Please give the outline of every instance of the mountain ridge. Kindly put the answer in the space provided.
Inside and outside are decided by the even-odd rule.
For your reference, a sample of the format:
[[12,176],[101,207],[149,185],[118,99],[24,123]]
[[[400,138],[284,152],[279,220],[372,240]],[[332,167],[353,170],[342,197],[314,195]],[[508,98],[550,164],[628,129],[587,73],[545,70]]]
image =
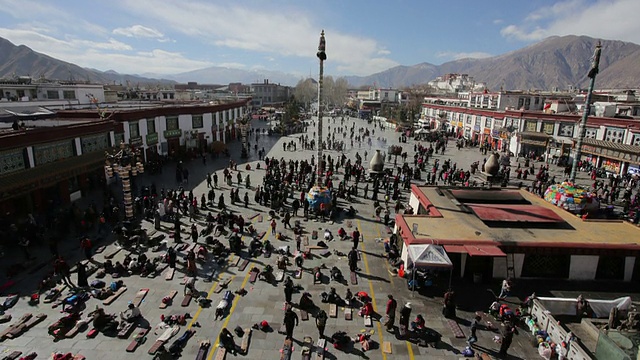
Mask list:
[[[556,88],[565,89],[572,87],[585,88],[589,82],[587,76],[594,48],[599,40],[585,36],[568,35],[564,36],[553,36],[519,49],[487,58],[479,59],[469,58],[450,61],[439,65],[423,62],[411,66],[401,65],[367,76],[345,76],[351,87],[368,86],[400,88],[418,84],[425,84],[439,76],[450,73],[468,74],[478,82],[484,82],[491,91],[501,88],[515,90],[527,90],[531,89],[548,90]],[[81,67],[35,51],[24,45],[16,45],[0,36],[0,78],[9,78],[15,75],[22,76],[43,77],[54,80],[76,80],[107,84],[130,82],[148,84],[186,82],[225,84],[236,82],[247,84],[268,80],[272,83],[294,86],[302,77],[278,71],[241,69],[215,66],[172,75],[147,74],[135,75],[122,74],[112,69],[105,71]],[[616,40],[602,40],[602,56],[596,86],[600,88],[640,88],[640,45]]]

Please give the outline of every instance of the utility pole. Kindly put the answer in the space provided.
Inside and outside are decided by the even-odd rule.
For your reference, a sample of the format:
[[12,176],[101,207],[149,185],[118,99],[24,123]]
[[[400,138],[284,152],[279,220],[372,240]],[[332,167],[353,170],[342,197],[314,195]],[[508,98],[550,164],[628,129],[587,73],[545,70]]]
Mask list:
[[591,68],[588,74],[590,81],[587,94],[585,101],[585,105],[583,114],[579,128],[579,132],[576,144],[576,148],[569,180],[571,183],[575,183],[576,175],[578,166],[582,153],[582,144],[586,134],[586,128],[588,117],[590,113],[592,94],[594,89],[596,76],[599,71],[599,64],[602,47],[600,41],[596,46],[592,60]]

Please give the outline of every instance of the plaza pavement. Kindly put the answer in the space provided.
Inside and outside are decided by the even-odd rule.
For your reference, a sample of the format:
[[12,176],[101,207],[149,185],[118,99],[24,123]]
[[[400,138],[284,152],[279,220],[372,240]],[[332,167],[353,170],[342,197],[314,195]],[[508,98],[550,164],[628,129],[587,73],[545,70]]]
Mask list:
[[[220,267],[214,283],[202,282],[202,276],[213,268],[211,264],[199,264],[200,278],[196,284],[198,290],[206,293],[213,302],[211,308],[200,309],[194,300],[188,307],[181,307],[183,266],[179,265],[173,281],[165,281],[163,275],[153,279],[130,276],[122,279],[129,289],[105,310],[110,313],[122,312],[141,287],[151,289],[139,309],[152,328],[159,323],[161,315],[189,313],[192,317],[169,344],[190,327],[197,331],[185,346],[182,357],[187,359],[196,357],[199,341],[209,339],[212,343],[207,359],[214,359],[219,331],[223,328],[248,327],[263,320],[267,320],[275,331],[268,333],[254,330],[246,359],[279,359],[284,336],[276,333],[282,322],[284,296],[282,282],[275,286],[262,281],[248,283],[250,267],[255,266],[261,269],[266,262],[275,266],[276,256],[254,258],[245,270],[241,271],[235,266],[237,258],[233,255]],[[342,298],[349,286],[353,293],[364,291],[372,295],[374,310],[383,315],[388,294],[393,294],[400,307],[407,302],[413,303],[412,319],[418,314],[424,314],[428,326],[442,334],[442,343],[436,348],[426,348],[404,341],[385,331],[379,322],[374,321],[372,340],[379,344],[363,355],[371,359],[458,359],[466,339],[456,339],[441,314],[442,298],[448,282],[448,274],[437,280],[434,287],[421,294],[408,292],[405,280],[391,275],[385,259],[381,257],[383,246],[379,239],[389,237],[383,225],[374,221],[372,201],[359,198],[352,205],[359,211],[352,224],[359,228],[363,236],[357,286],[332,283],[313,286],[311,269],[324,263],[329,268],[323,271],[327,278],[331,267],[337,265],[348,280],[349,270],[345,259],[333,254],[327,257],[315,256],[304,263],[305,271],[301,280],[293,280],[310,293],[315,303],[328,312],[328,304],[320,303],[320,294],[333,286]],[[0,354],[5,355],[17,349],[25,354],[36,351],[40,358],[49,358],[53,352],[70,352],[83,354],[88,359],[132,359],[151,356],[146,353],[158,336],[150,333],[147,341],[133,353],[124,352],[134,335],[125,340],[98,335],[95,339],[86,339],[86,331],[72,338],[55,342],[47,333],[47,327],[63,315],[48,304],[28,305],[27,300],[46,268],[31,274],[22,274],[16,278],[17,284],[11,291],[20,291],[21,299],[15,307],[7,311],[15,320],[26,312],[47,314],[49,318],[17,338],[0,343]],[[453,286],[458,293],[460,307],[458,314],[466,337],[470,334],[467,325],[474,311],[487,308],[492,300],[487,284],[476,285],[456,281]],[[206,167],[199,159],[185,163],[190,172],[190,182],[185,188],[192,189],[196,198],[207,191],[205,174],[216,170],[220,175],[228,159],[223,157],[214,161],[208,159]],[[299,134],[282,137],[260,136],[259,148],[266,147],[268,157],[307,160],[317,152],[301,150],[300,143],[297,151],[283,151],[282,142],[296,140]],[[219,280],[231,278],[228,288],[231,292],[243,287],[249,292],[244,297],[235,296],[227,316],[223,320],[213,321],[215,307],[223,295],[212,293]],[[360,147],[348,148],[345,152],[350,159],[367,151],[366,166],[376,148],[385,152],[389,145],[398,144],[398,133],[376,129],[374,138],[385,136],[389,141],[385,144],[374,140],[373,149],[364,144]],[[365,327],[355,308],[352,322],[345,320],[340,306],[337,318],[329,318],[325,334],[329,336],[335,331],[342,330],[352,336]],[[456,150],[451,141],[446,153],[435,158],[453,158],[459,167],[468,168],[470,164],[483,158],[477,149]],[[530,336],[522,331],[514,339],[510,359],[537,359],[537,350],[530,345]],[[175,163],[168,163],[161,175],[150,177],[145,174],[138,179],[139,186],[156,183],[157,188],[176,188],[174,175]],[[301,341],[305,335],[318,339],[314,318],[310,317],[309,321],[301,321],[294,331],[295,347],[292,359],[300,358]],[[229,144],[232,151],[232,158],[239,162],[238,168],[243,175],[250,173],[252,187],[261,184],[264,170],[255,170],[256,158],[253,152],[248,160],[254,168],[248,172],[239,157],[239,143]],[[267,209],[253,202],[253,189],[249,192],[250,202],[248,209],[228,202],[229,186],[222,186],[229,208],[247,219],[258,212],[266,213]],[[321,238],[324,229],[329,228],[335,236],[341,226],[351,233],[342,219],[333,224],[295,218],[300,221],[307,232],[317,230]],[[280,242],[268,230],[268,216],[264,215],[264,222],[252,221],[258,232],[267,231],[266,237],[277,247],[287,244],[295,250],[295,241]],[[493,355],[498,346],[492,340],[494,333],[478,330],[478,344]],[[70,261],[81,259],[78,244],[72,239],[61,245],[61,251]],[[326,359],[354,359],[363,356],[358,350],[347,353],[335,350],[329,345]],[[179,290],[174,303],[165,310],[158,309],[159,302],[172,290]],[[330,249],[348,253],[352,243],[337,240],[329,243]],[[40,261],[45,261],[48,249],[33,249]],[[382,353],[382,341],[389,341],[392,346],[392,354]],[[101,263],[115,245],[110,245],[106,251],[94,257]],[[91,298],[84,313],[88,313],[101,302]],[[412,140],[402,145],[412,158],[414,145]],[[356,122],[356,128],[370,127],[365,121],[350,119],[347,123]],[[292,230],[284,230],[278,219],[278,230],[293,238]],[[122,260],[127,251],[120,251],[113,260]],[[253,127],[266,127],[266,123],[254,121]],[[143,227],[151,230],[152,224],[143,221]],[[301,293],[294,293],[293,300],[296,304]],[[189,219],[182,218],[183,225],[190,226]],[[342,153],[327,151],[334,158]],[[334,124],[325,119],[325,125],[334,128]],[[247,190],[241,184],[240,197]],[[198,220],[197,227],[202,230],[203,223]],[[309,136],[316,130],[309,126]],[[250,241],[249,236],[243,236],[245,243]],[[109,283],[112,278],[108,275],[104,280]],[[98,199],[82,199],[87,203]],[[149,258],[159,254],[148,252]],[[404,193],[404,201],[408,201],[408,194]],[[197,321],[202,327],[192,327]],[[238,345],[242,339],[235,338]]]

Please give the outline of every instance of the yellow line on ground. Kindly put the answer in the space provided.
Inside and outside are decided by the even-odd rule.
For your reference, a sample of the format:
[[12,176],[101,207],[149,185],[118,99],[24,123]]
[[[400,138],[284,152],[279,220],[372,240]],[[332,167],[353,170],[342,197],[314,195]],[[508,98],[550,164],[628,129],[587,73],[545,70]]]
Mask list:
[[[235,296],[232,306],[229,312],[222,325],[221,330],[227,326],[241,296],[237,295]],[[219,332],[216,337],[214,345],[213,345],[209,354],[206,360],[211,360],[219,345]],[[250,276],[251,270],[249,270],[245,276],[240,288],[244,288]]]
[[[387,359],[386,353],[382,351],[383,347],[383,343],[384,341],[382,331],[382,327],[379,321],[377,321],[377,327],[379,338],[379,347],[381,351],[383,360]],[[371,275],[365,251],[364,238],[361,244],[362,252],[362,259],[364,264],[364,268],[367,274]],[[375,298],[374,290],[372,281],[368,278],[367,280],[369,284],[370,295],[372,302],[373,307],[375,312],[378,313],[377,306]],[[358,228],[362,234],[362,230],[360,220],[357,220]]]
[[[414,360],[415,359],[412,347],[412,343],[408,341],[405,341],[407,346],[408,354],[410,360]],[[390,268],[388,260],[385,265],[388,272],[388,277],[390,281],[391,286],[394,287],[394,276],[391,275]],[[382,238],[382,234],[381,234],[379,226],[377,224],[376,228],[378,235],[379,238]]]
[[[203,308],[204,307],[199,307],[186,329],[189,330],[197,320]],[[214,290],[217,286],[219,282],[220,281],[215,281],[209,290],[206,298],[209,299],[211,296]],[[232,254],[228,261],[229,262],[233,261],[233,260],[235,256],[236,255]],[[232,279],[230,280],[233,280],[233,276]]]

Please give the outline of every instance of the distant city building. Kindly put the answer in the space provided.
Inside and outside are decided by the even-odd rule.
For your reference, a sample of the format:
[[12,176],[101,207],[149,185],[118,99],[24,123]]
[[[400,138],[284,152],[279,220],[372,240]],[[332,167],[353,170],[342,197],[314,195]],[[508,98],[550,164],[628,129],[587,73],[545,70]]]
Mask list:
[[[123,126],[123,132],[115,134],[115,145],[123,141],[127,144],[138,147],[143,150],[145,161],[153,160],[157,155],[170,156],[176,156],[188,152],[194,151],[198,154],[209,149],[212,142],[220,142],[224,143],[238,138],[239,134],[237,120],[248,114],[250,99],[239,100],[241,101],[219,104],[197,104],[166,106],[151,106],[139,108],[121,107],[111,107],[107,109],[107,115]],[[78,110],[57,112],[59,117],[65,119],[76,119],[97,118],[97,111]]]
[[251,85],[252,106],[255,108],[259,108],[265,106],[276,106],[284,104],[290,98],[292,91],[291,87],[269,82],[266,78],[262,83],[252,83]]
[[[422,115],[423,121],[430,123],[432,128],[453,131],[456,136],[478,144],[487,144],[496,151],[509,151],[515,154],[528,154],[532,153],[554,162],[563,157],[572,158],[581,115],[577,113],[562,114],[540,111],[512,110],[492,110],[424,103]],[[587,125],[586,138],[582,148],[583,160],[592,162],[594,166],[603,168],[609,172],[619,174],[640,172],[640,121],[626,118],[589,116]]]
[[21,77],[14,80],[0,80],[0,108],[8,108],[17,109],[19,108],[44,106],[50,109],[64,109],[90,107],[94,102],[102,103],[106,101],[104,89],[103,85],[68,82],[49,81],[44,79],[33,79],[29,77]]
[[456,74],[450,73],[436,78],[436,79],[428,82],[428,85],[437,90],[449,93],[457,93],[463,91],[471,91],[478,90],[480,91],[486,88],[486,84],[481,82],[476,82],[475,79],[467,74]]

